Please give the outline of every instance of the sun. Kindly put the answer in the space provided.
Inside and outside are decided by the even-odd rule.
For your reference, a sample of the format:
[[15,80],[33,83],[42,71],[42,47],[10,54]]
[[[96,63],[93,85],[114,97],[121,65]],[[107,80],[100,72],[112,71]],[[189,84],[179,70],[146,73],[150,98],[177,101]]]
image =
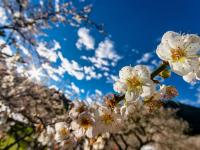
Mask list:
[[41,81],[41,77],[45,75],[42,73],[42,68],[41,67],[37,69],[34,65],[32,66],[31,67],[31,68],[28,72],[29,76],[30,75],[29,79],[33,80],[34,79],[37,81]]

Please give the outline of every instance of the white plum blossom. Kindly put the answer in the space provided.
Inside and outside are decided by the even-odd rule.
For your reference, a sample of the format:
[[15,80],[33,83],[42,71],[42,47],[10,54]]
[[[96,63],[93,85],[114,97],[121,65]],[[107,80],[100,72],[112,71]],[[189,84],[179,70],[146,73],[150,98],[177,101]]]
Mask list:
[[103,150],[105,145],[105,140],[101,137],[103,136],[99,136],[95,142],[94,144],[93,142],[93,149],[98,150]]
[[14,85],[14,79],[13,75],[8,75],[4,77],[3,76],[2,83],[1,87],[4,88],[10,87]]
[[167,31],[163,36],[160,44],[157,48],[156,52],[159,57],[163,60],[168,62],[173,72],[174,72],[181,76],[184,76],[184,81],[185,79],[188,83],[189,82],[193,81],[194,78],[198,79],[199,75],[200,67],[200,63],[199,59],[200,55],[200,37],[196,35],[192,34],[181,35],[181,34],[171,31]]
[[99,132],[103,133],[107,132],[114,133],[118,132],[123,126],[123,121],[121,115],[110,109],[106,107],[102,106],[98,109],[97,125],[98,125],[97,129],[98,127]]
[[120,112],[122,116],[127,116],[133,113],[134,113],[135,105],[135,103],[131,102],[127,102],[120,108]]
[[77,119],[76,119],[71,122],[71,127],[73,131],[74,129],[74,135],[78,138],[83,137],[84,135],[88,137],[89,138],[91,138],[97,135],[98,133],[95,127],[96,123],[94,117],[88,112],[84,112],[80,114]]
[[0,112],[0,128],[2,124],[3,125],[7,122],[8,116],[9,115],[5,112]]
[[95,138],[94,141],[93,140],[91,145],[91,141],[87,139],[85,139],[84,146],[84,150],[92,150],[90,149],[95,150],[102,150],[106,148],[104,147],[106,142],[105,141],[102,136],[98,136],[96,140]]
[[38,141],[43,145],[47,145],[51,144],[51,141],[53,141],[55,132],[54,128],[50,127],[52,126],[47,126],[45,131],[44,129],[39,136],[38,139]]
[[56,133],[55,136],[55,140],[58,142],[60,142],[68,138],[70,134],[70,131],[68,127],[66,122],[59,122],[55,124],[55,129]]
[[76,145],[76,142],[74,138],[72,137],[67,138],[69,139],[63,140],[60,144],[61,150],[74,150],[74,146]]
[[183,79],[187,82],[191,83],[197,81],[195,80],[200,80],[200,57],[199,59],[199,68],[198,66],[199,69],[192,71],[194,72],[189,72],[189,73],[183,76]]
[[134,67],[128,66],[126,66],[121,69],[119,73],[119,79],[114,85],[114,90],[119,93],[125,94],[125,97],[126,101],[135,101],[139,99],[140,98],[144,98],[150,96],[155,90],[155,86],[154,82],[150,79],[150,75],[149,71],[146,66],[142,65],[138,65]]
[[87,110],[87,106],[86,105],[83,101],[76,100],[74,101],[73,102],[73,107],[70,111],[69,113],[70,117],[74,118],[78,117],[78,115]]

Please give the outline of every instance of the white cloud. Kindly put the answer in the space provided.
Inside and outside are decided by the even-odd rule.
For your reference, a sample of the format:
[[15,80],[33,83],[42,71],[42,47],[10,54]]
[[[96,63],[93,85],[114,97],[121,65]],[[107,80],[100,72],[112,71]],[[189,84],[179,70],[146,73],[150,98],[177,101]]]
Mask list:
[[84,78],[83,68],[79,66],[79,65],[76,61],[72,60],[71,63],[68,59],[64,58],[61,52],[58,52],[58,55],[61,61],[61,67],[70,75],[76,77],[76,79],[81,80]]
[[54,44],[53,50],[61,49],[61,47],[60,43],[55,40],[54,41],[53,40]]
[[67,85],[65,91],[64,92],[67,97],[72,98],[75,96],[79,96],[80,94],[85,92],[85,90],[78,87],[75,83],[71,82],[71,83]]
[[7,21],[7,16],[4,8],[0,7],[0,17],[1,19],[0,24],[5,24]]
[[99,58],[95,56],[91,57],[81,56],[82,59],[85,60],[89,61],[97,68],[101,70],[108,71],[109,71],[109,67],[107,66],[109,66],[109,62],[106,60]]
[[108,72],[104,72],[103,76],[104,75],[106,77],[110,76],[109,75],[109,73]]
[[103,94],[100,90],[96,89],[95,88],[95,93],[100,96],[104,95]]
[[[111,67],[115,67],[117,63],[122,57],[117,54],[114,48],[114,44],[110,39],[106,38],[104,41],[100,42],[97,48],[94,53],[94,56],[89,57],[85,56],[81,56],[81,59],[86,60],[90,62],[91,62],[94,67],[86,68],[85,67],[85,72],[87,72],[87,69],[90,73],[90,76],[86,76],[86,79],[89,80],[91,79],[91,77],[99,79],[100,78],[103,76],[106,77],[108,83],[113,83],[114,80],[116,80],[116,76],[112,75],[110,72]],[[100,72],[99,74],[95,73],[97,71],[95,70],[102,71],[100,75]]]
[[147,63],[153,56],[153,54],[149,52],[145,53],[144,53],[142,57],[135,62],[139,64],[142,63]]
[[71,85],[71,89],[77,94],[80,94],[80,90],[72,81]]
[[58,91],[59,89],[56,85],[52,85],[48,88],[53,89],[54,89]]
[[20,48],[24,54],[30,57],[31,55],[27,48],[25,48],[21,43],[19,46],[19,50]]
[[96,50],[96,55],[98,58],[105,59],[113,60],[114,58],[114,61],[118,61],[120,58],[116,53],[114,50],[114,44],[111,40],[107,39],[104,41],[99,43],[99,45],[97,49]]
[[101,74],[96,72],[95,68],[92,66],[83,66],[83,67],[81,66],[74,60],[69,61],[67,58],[64,58],[61,52],[58,52],[58,57],[59,57],[61,61],[61,65],[58,69],[56,73],[58,72],[59,75],[59,72],[61,76],[64,72],[66,72],[70,75],[75,77],[76,79],[81,80],[85,79],[88,80],[95,79],[99,79],[103,76]]
[[55,0],[55,10],[57,13],[60,9],[59,2],[59,0]]
[[94,39],[90,34],[90,33],[89,29],[88,29],[84,27],[83,27],[79,29],[78,32],[79,39],[78,40],[76,43],[76,47],[79,49],[82,49],[84,47],[87,49],[85,50],[90,50],[94,49],[95,44],[95,40]]
[[112,66],[114,67],[121,58],[116,52],[114,49],[114,44],[111,40],[107,39],[105,39],[105,40],[99,43],[98,47],[95,51],[95,55],[91,57],[82,56],[81,58],[85,60],[87,60],[94,64],[95,67],[101,70],[108,71],[109,71],[109,67]]
[[101,103],[101,105],[103,101],[103,97],[102,99],[103,95],[102,91],[98,90],[100,89],[95,89],[93,93],[90,94],[88,91],[87,95],[85,99],[86,101],[86,102],[90,104],[95,103]]
[[161,60],[153,59],[150,63],[156,67],[157,67],[163,62]]
[[49,63],[46,63],[42,64],[43,69],[47,70],[46,71],[46,72],[50,78],[56,81],[60,81],[60,78],[63,77],[64,71],[61,67],[57,68],[53,68]]
[[95,79],[99,79],[103,76],[99,73],[97,73],[95,72],[95,68],[92,66],[84,66],[84,72],[86,75],[86,80],[90,80],[94,78]]
[[42,43],[42,42],[38,44],[38,48],[37,46],[36,50],[40,56],[45,58],[52,62],[56,62],[58,57],[57,55],[57,51],[55,51],[61,48],[61,47],[58,42],[54,41],[54,47],[50,48],[47,48],[46,43]]
[[114,75],[111,75],[106,77],[107,79],[107,83],[112,83],[112,84],[118,80],[118,76]]

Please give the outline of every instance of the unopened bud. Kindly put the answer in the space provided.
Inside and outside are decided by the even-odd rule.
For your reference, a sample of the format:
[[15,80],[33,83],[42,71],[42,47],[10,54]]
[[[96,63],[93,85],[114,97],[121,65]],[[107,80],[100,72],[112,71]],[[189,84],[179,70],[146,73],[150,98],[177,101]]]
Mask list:
[[164,79],[165,79],[171,76],[171,72],[168,70],[167,69],[163,70],[163,71],[159,73],[159,76],[163,78]]
[[178,96],[178,92],[176,88],[172,86],[167,86],[165,90],[165,95],[164,93],[163,98],[169,100],[177,96]]
[[104,101],[106,105],[107,106],[111,108],[113,108],[117,105],[117,101],[115,99],[114,95],[109,95],[105,97],[104,100]]

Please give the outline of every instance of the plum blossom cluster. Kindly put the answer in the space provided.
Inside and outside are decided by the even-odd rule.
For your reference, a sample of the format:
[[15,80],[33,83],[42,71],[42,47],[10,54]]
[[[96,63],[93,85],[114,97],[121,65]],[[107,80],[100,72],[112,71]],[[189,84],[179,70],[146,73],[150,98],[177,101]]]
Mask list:
[[[129,85],[129,81],[130,82],[135,82],[128,79],[127,80],[128,83],[123,82],[124,86],[123,92],[128,92],[129,95],[124,97],[124,103],[117,103],[114,95],[110,95],[104,98],[105,103],[102,104],[98,103],[87,104],[83,101],[76,100],[72,102],[72,107],[69,112],[69,122],[58,122],[53,125],[49,125],[41,130],[38,130],[39,136],[38,141],[44,145],[48,145],[50,146],[55,144],[59,147],[63,149],[67,147],[69,149],[73,149],[82,139],[84,142],[84,149],[88,149],[92,145],[94,149],[103,149],[105,144],[105,138],[109,138],[109,136],[113,134],[120,133],[125,127],[124,123],[128,120],[129,116],[133,115],[136,105],[135,103],[137,99],[143,99],[146,106],[152,110],[161,106],[161,100],[164,99],[168,100],[176,96],[177,92],[175,88],[170,86],[161,86],[159,90],[156,90],[154,83],[150,81],[147,77],[140,72],[145,70],[147,76],[148,70],[143,66],[137,66],[137,71],[141,73],[139,77],[144,77],[139,79],[138,79],[145,87],[137,88],[137,91],[134,91],[133,85]],[[154,91],[150,91],[147,95],[143,94],[145,90],[149,88],[148,86],[154,87]],[[147,79],[144,80],[147,84],[142,83],[143,79]],[[128,68],[133,70],[136,68]],[[127,70],[126,68],[121,71],[123,71]],[[120,90],[115,86],[119,91]],[[125,80],[126,78],[123,76]],[[127,86],[127,88],[124,87]]]
[[126,114],[132,110],[132,104],[135,102],[141,102],[149,106],[151,109],[156,107],[154,106],[161,106],[164,100],[170,100],[174,97],[178,95],[176,88],[172,86],[166,86],[161,84],[160,81],[153,79],[157,76],[160,75],[164,80],[170,76],[170,72],[172,71],[181,76],[182,76],[185,81],[189,82],[193,82],[200,79],[200,37],[194,34],[188,34],[182,35],[175,32],[169,31],[164,34],[162,38],[161,42],[158,46],[156,52],[159,57],[163,60],[163,64],[157,69],[154,72],[150,73],[147,66],[141,65],[134,66],[134,67],[130,66],[126,66],[122,68],[119,72],[119,78],[114,84],[114,90],[118,93],[123,95],[122,99],[124,100],[124,105],[122,108]]
[[[84,145],[84,149],[90,149],[92,144],[93,149],[104,149],[105,144],[105,138],[109,138],[113,134],[119,133],[126,128],[125,122],[133,115],[137,104],[142,104],[151,111],[155,110],[163,105],[164,102],[172,99],[179,94],[174,86],[161,84],[160,80],[156,80],[153,78],[159,75],[165,79],[160,73],[163,71],[168,72],[172,71],[183,77],[183,79],[189,82],[200,79],[200,60],[199,56],[200,48],[200,38],[196,35],[183,35],[173,32],[168,32],[164,34],[161,42],[156,51],[159,57],[164,61],[162,65],[152,73],[149,71],[148,67],[144,65],[128,66],[123,67],[119,72],[119,79],[113,84],[114,91],[120,95],[113,94],[104,98],[104,103],[92,103],[88,104],[84,101],[74,100],[65,116],[52,118],[47,124],[43,124],[42,118],[40,123],[34,123],[34,127],[36,131],[37,139],[43,146],[47,146],[51,149],[73,149],[80,144]],[[18,114],[14,114],[8,106],[0,101],[0,128],[4,125],[8,118],[13,118],[18,121],[28,123],[28,120]],[[8,75],[0,79],[2,84],[0,87],[2,89],[8,89],[13,86],[14,77]],[[39,114],[43,111],[38,111],[33,117],[39,118]],[[59,120],[51,121],[56,118]],[[44,106],[48,106],[46,102]],[[40,109],[38,105],[36,109]],[[47,113],[42,117],[46,117]],[[45,93],[44,96],[46,98]]]
[[126,66],[121,69],[119,73],[119,79],[114,85],[114,90],[119,93],[125,94],[125,98],[127,102],[134,101],[136,101],[141,98],[143,99],[147,97],[150,97],[155,90],[155,85],[153,81],[152,81],[150,77],[150,73],[146,66],[140,65],[138,65],[134,67],[128,66]]
[[158,85],[151,79],[151,75],[149,70],[147,66],[142,65],[138,65],[134,67],[128,66],[126,66],[121,69],[119,73],[119,78],[114,85],[114,90],[119,93],[124,95],[124,104],[121,108],[121,114],[125,113],[127,115],[133,111],[134,103],[139,102],[146,104],[150,106],[150,109],[154,108],[152,107],[162,106],[162,101],[165,100],[169,100],[173,98],[178,95],[178,93],[175,87],[171,86],[162,85]]
[[95,103],[91,105],[88,105],[82,101],[75,100],[73,102],[71,110],[69,112],[70,123],[64,122],[58,122],[53,125],[54,126],[50,125],[45,128],[41,127],[41,125],[37,125],[40,129],[39,131],[38,129],[39,136],[38,141],[42,143],[43,145],[47,145],[51,146],[51,145],[56,143],[56,144],[63,149],[65,146],[69,149],[75,147],[78,142],[80,142],[80,140],[84,138],[85,140],[85,146],[86,148],[88,143],[87,138],[89,141],[93,138],[93,143],[99,150],[99,147],[104,147],[104,142],[103,138],[108,137],[110,133],[116,133],[120,131],[123,127],[123,119],[120,113],[113,109],[104,105]]

